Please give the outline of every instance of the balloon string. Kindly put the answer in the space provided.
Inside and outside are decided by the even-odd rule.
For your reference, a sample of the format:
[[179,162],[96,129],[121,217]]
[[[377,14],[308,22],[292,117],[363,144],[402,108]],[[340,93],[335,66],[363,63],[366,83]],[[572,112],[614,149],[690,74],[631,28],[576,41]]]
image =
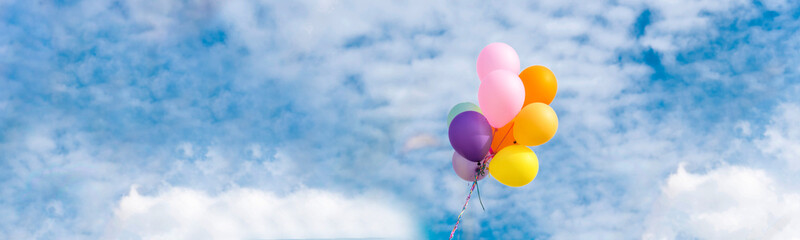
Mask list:
[[[449,239],[452,240],[454,234],[457,229],[461,219],[471,197],[472,192],[476,189],[479,176],[485,175],[489,161],[493,158],[494,154],[490,152],[484,159],[479,170],[478,174],[476,174],[475,179],[472,184],[468,195],[460,213],[459,213],[456,224],[451,232]],[[480,194],[479,189],[476,191],[478,192],[479,200],[483,210],[485,211]]]
[[[509,132],[510,134],[512,129],[513,131],[514,127],[514,122],[511,122],[511,127],[508,128],[508,131],[506,131],[506,135],[503,135],[503,138],[501,138],[499,144],[498,142],[497,146],[499,149],[500,145],[503,145],[503,141],[505,141],[508,136]],[[496,129],[495,132],[496,133],[497,133]]]
[[457,233],[456,232],[456,229],[458,229],[458,223],[462,222],[461,221],[461,215],[463,215],[465,210],[467,209],[467,204],[469,203],[469,199],[471,195],[472,197],[472,190],[475,189],[475,184],[477,184],[477,182],[472,182],[472,186],[469,190],[469,194],[467,194],[467,201],[465,202],[463,207],[461,207],[461,213],[458,214],[458,220],[456,220],[456,225],[457,226],[453,227],[453,231],[450,231],[450,239],[452,240],[453,238],[453,234]]
[[505,134],[499,143],[497,147],[499,148],[501,146],[505,139],[508,135],[513,129],[514,122],[509,123],[511,124],[511,125],[508,131],[507,130]]
[[484,159],[482,162],[481,167],[478,173],[475,178],[476,189],[482,209],[485,213],[485,208],[482,202],[482,200],[479,188],[479,184],[477,184],[478,178],[478,176],[485,176],[488,165],[488,162],[492,159],[494,155],[493,150],[492,153],[488,154]]
[[467,206],[471,196],[472,191],[474,190],[477,183],[477,181],[474,181],[470,189],[470,191],[466,199],[466,201],[462,208],[462,209],[459,215],[458,216],[457,221],[452,231],[451,231],[449,239],[452,240],[455,232],[457,229],[460,222],[460,220]]
[[481,196],[478,184],[477,183],[477,177],[476,175],[476,180],[474,181],[479,199],[479,204],[480,202],[483,211],[485,212],[485,208],[482,202]]

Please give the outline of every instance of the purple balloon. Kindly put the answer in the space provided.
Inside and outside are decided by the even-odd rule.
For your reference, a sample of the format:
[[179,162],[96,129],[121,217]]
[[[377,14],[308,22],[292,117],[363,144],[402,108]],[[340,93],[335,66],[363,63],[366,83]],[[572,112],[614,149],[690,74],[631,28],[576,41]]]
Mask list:
[[[454,153],[452,159],[453,168],[458,176],[465,180],[470,182],[475,181],[475,177],[478,173],[480,169],[479,162],[470,161],[462,156],[455,152]],[[479,175],[477,180],[481,180],[488,174],[488,170],[484,170],[484,175]]]
[[477,162],[482,161],[490,149],[493,134],[492,129],[485,117],[480,113],[473,111],[466,111],[459,114],[454,118],[449,127],[449,138],[452,146],[457,153],[470,161]]

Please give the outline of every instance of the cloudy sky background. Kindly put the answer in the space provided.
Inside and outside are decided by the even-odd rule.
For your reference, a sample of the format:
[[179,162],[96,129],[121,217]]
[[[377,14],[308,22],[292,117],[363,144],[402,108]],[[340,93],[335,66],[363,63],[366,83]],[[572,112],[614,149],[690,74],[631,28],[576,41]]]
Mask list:
[[533,148],[540,160],[540,173],[532,184],[519,188],[506,187],[490,177],[480,182],[485,212],[474,201],[469,207],[455,238],[541,239],[728,239],[732,238],[783,239],[800,236],[800,39],[800,5],[786,1],[577,1],[432,3],[395,1],[20,1],[0,0],[0,217],[0,239],[111,238],[134,239],[227,238],[264,239],[307,238],[446,238],[468,191],[468,184],[456,176],[450,165],[451,148],[445,131],[448,108],[462,101],[477,102],[476,58],[481,48],[492,42],[506,42],[517,50],[523,67],[544,64],[558,77],[559,91],[552,105],[561,123],[556,137],[547,144]]

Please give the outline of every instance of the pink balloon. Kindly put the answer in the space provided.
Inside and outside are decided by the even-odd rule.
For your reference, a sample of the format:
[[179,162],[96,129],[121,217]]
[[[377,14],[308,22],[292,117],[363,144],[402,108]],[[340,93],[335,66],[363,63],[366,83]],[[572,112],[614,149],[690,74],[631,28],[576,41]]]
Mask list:
[[523,106],[525,98],[525,91],[524,86],[519,76],[506,70],[497,70],[488,74],[482,82],[479,89],[478,95],[479,105],[490,125],[496,128],[500,128],[512,120],[519,112]]
[[519,57],[512,47],[504,43],[495,42],[497,43],[492,43],[486,46],[480,53],[477,60],[477,72],[480,80],[483,82],[487,74],[500,69],[507,70],[516,74],[520,73],[520,62]]
[[[463,157],[456,152],[454,152],[452,159],[452,164],[453,168],[458,176],[463,179],[470,182],[474,181],[476,176],[480,169],[479,162],[474,162],[467,159]],[[478,180],[482,180],[485,176],[489,174],[487,168],[483,175],[478,176]]]

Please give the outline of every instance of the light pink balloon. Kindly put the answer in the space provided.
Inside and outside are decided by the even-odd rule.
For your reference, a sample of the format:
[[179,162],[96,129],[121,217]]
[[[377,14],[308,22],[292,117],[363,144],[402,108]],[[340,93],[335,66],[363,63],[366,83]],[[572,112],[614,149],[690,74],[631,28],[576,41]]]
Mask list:
[[[458,176],[463,179],[470,182],[475,181],[475,177],[477,176],[480,169],[479,162],[473,162],[469,160],[454,152],[452,159],[452,164],[453,168]],[[484,171],[484,175],[478,176],[477,180],[482,180],[485,176],[489,174],[488,169]]]
[[480,80],[483,82],[487,74],[500,69],[507,70],[516,74],[520,73],[520,62],[519,57],[512,47],[504,43],[495,42],[497,43],[492,43],[486,46],[480,53],[477,60],[477,72]]
[[519,112],[523,106],[525,98],[525,91],[523,83],[517,74],[504,70],[497,70],[488,74],[482,82],[479,89],[478,95],[479,105],[490,125],[496,128],[500,128],[512,120]]

